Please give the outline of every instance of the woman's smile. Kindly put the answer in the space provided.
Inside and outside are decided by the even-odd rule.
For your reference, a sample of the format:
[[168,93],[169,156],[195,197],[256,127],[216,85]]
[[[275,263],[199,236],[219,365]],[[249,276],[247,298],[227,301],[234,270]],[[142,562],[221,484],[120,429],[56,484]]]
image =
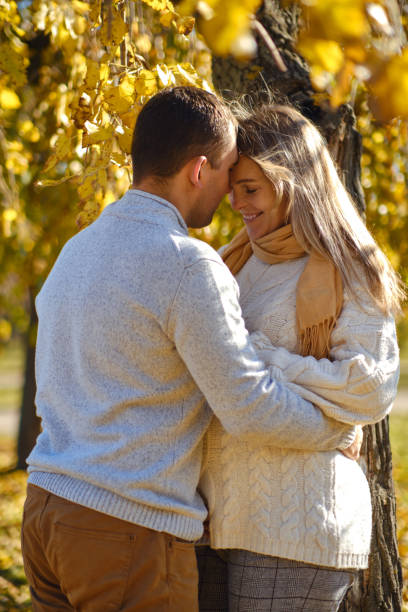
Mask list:
[[265,175],[258,164],[245,156],[241,156],[238,163],[233,168],[231,172],[231,188],[230,199],[232,208],[241,214],[246,225],[249,237],[254,240],[272,232],[286,223],[286,206],[282,203],[277,203],[275,191],[273,184]]
[[256,213],[248,214],[242,213],[242,216],[245,223],[249,223],[253,221],[257,218],[264,213]]

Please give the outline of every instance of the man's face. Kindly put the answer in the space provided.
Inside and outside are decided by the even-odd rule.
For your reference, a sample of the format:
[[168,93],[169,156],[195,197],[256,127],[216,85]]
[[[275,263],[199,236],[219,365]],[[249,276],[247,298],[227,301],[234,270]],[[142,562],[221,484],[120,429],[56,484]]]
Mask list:
[[224,195],[229,192],[230,171],[238,159],[238,154],[236,144],[236,132],[232,122],[230,125],[230,136],[229,143],[225,148],[219,159],[218,169],[212,168],[208,162],[207,164],[205,182],[198,197],[193,210],[189,213],[188,226],[192,228],[199,228],[207,226],[211,221],[214,214]]

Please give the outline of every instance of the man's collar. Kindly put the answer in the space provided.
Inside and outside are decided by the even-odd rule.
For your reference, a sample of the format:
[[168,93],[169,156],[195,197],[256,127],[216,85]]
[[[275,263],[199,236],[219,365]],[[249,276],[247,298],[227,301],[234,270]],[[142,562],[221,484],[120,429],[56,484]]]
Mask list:
[[169,201],[159,195],[138,189],[134,188],[130,188],[125,195],[126,199],[132,200],[136,197],[144,200],[148,199],[154,202],[157,202],[176,215],[178,221],[180,225],[187,234],[188,232],[188,228],[184,219],[177,207],[175,206]]

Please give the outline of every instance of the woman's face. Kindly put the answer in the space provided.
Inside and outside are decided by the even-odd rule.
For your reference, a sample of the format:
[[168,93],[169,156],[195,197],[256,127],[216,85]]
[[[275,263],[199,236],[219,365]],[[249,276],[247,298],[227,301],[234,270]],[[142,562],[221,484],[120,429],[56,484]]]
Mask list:
[[255,162],[244,156],[240,156],[239,161],[232,169],[230,181],[231,185],[230,199],[232,208],[242,214],[250,239],[255,240],[277,229],[286,223],[286,207],[283,201],[278,207],[275,203],[275,191],[272,184]]

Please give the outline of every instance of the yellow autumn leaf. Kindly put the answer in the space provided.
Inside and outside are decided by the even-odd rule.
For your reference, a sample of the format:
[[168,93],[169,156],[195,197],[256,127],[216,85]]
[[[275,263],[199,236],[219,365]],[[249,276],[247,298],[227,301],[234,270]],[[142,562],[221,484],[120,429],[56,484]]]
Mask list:
[[159,82],[162,87],[166,87],[175,84],[175,79],[173,74],[170,70],[167,65],[163,64],[157,64],[155,68],[159,79]]
[[77,49],[78,42],[78,38],[73,30],[69,31],[62,22],[60,23],[57,29],[55,36],[55,41],[56,45],[60,48],[65,57],[68,59],[72,57]]
[[88,7],[88,11],[87,18],[91,27],[98,24],[100,19],[101,11],[102,0],[91,0]]
[[97,185],[104,190],[106,189],[107,183],[107,173],[105,168],[102,168],[98,170],[97,177]]
[[77,175],[67,175],[63,177],[58,179],[44,179],[38,180],[35,184],[36,187],[46,187],[59,185],[63,183],[71,180],[76,181],[77,177]]
[[134,97],[135,85],[135,77],[127,74],[121,79],[119,86],[120,92],[122,96],[128,97],[132,99],[132,101]]
[[148,34],[138,34],[136,38],[135,39],[135,45],[139,53],[143,54],[141,55],[146,55],[151,51],[152,47],[152,43],[150,38]]
[[[197,23],[199,31],[203,35],[211,49],[217,54],[223,56],[229,53],[234,53],[234,43],[245,35],[249,35],[250,18],[255,14],[261,3],[261,0],[245,0],[239,3],[232,1],[211,0],[206,3],[199,3],[198,7],[201,15],[198,19]],[[240,52],[242,45],[236,45],[236,49]]]
[[157,92],[158,88],[155,74],[149,70],[143,69],[139,72],[135,82],[135,86],[136,92],[140,95],[146,96],[150,96]]
[[163,11],[160,17],[160,22],[164,27],[169,28],[177,18],[177,13],[176,13],[172,11]]
[[199,0],[183,0],[177,4],[177,9],[180,14],[185,16],[189,16],[197,12],[205,19],[210,19],[214,17],[214,6],[218,5],[221,0],[211,0],[207,1]]
[[[84,211],[91,215],[98,214],[100,209],[100,205],[96,198],[96,197],[92,199],[87,201],[86,202],[83,206],[83,211]],[[95,182],[95,187],[96,189],[97,185]]]
[[57,155],[53,154],[51,154],[44,165],[43,172],[46,173],[56,166],[56,165],[60,160]]
[[360,40],[364,38],[370,34],[370,27],[366,12],[366,0],[312,0],[300,0],[305,7],[305,13],[304,18],[308,34],[314,38],[325,38],[329,40],[343,41],[355,39]]
[[55,147],[55,153],[59,159],[63,159],[67,156],[71,149],[72,143],[72,130],[71,128],[64,132],[59,134],[56,141],[54,145]]
[[41,135],[39,130],[30,120],[26,119],[18,122],[18,129],[19,135],[30,142],[39,142]]
[[81,95],[70,104],[71,116],[75,126],[79,129],[83,128],[86,121],[90,120],[93,115],[92,104],[92,99],[86,92],[82,92]]
[[97,145],[99,150],[99,157],[98,161],[93,166],[99,168],[107,167],[110,161],[112,151],[114,142],[114,136],[102,142]]
[[130,154],[131,150],[133,131],[123,125],[119,130],[116,131],[116,135],[118,143],[122,151]]
[[299,51],[312,66],[314,65],[324,70],[333,74],[337,73],[343,64],[344,58],[343,52],[339,44],[333,40],[328,40],[315,38],[301,37],[297,46]]
[[100,212],[100,206],[98,202],[93,202],[92,208],[89,203],[87,210],[83,210],[77,215],[76,219],[76,223],[80,231],[81,230],[92,223],[98,216]]
[[387,61],[383,62],[372,77],[368,82],[369,94],[369,105],[376,117],[381,121],[389,121],[395,117],[408,118],[408,48],[405,48],[401,55],[393,57]]
[[13,0],[9,1],[1,0],[0,5],[0,21],[6,21],[11,24],[15,25],[19,24],[21,20],[18,11],[17,3]]
[[177,64],[174,70],[174,74],[176,81],[178,85],[187,85],[198,86],[199,78],[191,64],[185,63],[181,64]]
[[184,17],[180,17],[177,21],[177,27],[178,33],[184,35],[188,36],[190,34],[194,27],[195,23],[195,18],[193,17],[188,16]]
[[[87,16],[87,15],[89,11],[89,4],[90,3],[79,0],[71,0],[71,3],[72,7],[75,11],[77,13],[83,16]],[[92,0],[93,4],[94,0]]]
[[22,86],[26,83],[27,79],[25,72],[27,61],[23,53],[18,51],[8,42],[2,42],[0,45],[0,70],[4,72],[7,76],[10,84],[13,86],[18,87]]
[[108,19],[105,20],[101,28],[99,36],[102,44],[115,47],[119,45],[122,41],[128,31],[128,26],[124,21],[121,14],[119,10],[112,10],[112,19],[110,23]]
[[117,86],[113,86],[105,89],[103,95],[111,110],[112,111],[120,114],[128,111],[134,102],[135,94],[135,79],[127,74]]
[[72,29],[75,35],[79,36],[83,34],[84,34],[88,27],[88,23],[85,17],[81,16],[82,15],[77,15],[74,20],[73,24]]
[[84,84],[87,89],[95,89],[100,79],[100,64],[97,62],[87,58],[86,63],[87,70],[86,73],[85,80]]
[[5,110],[15,110],[21,107],[21,103],[19,98],[16,93],[7,87],[3,87],[0,91],[0,106]]
[[344,53],[346,57],[357,64],[363,64],[367,59],[367,49],[366,45],[362,45],[360,41],[360,43],[351,43],[344,46]]
[[26,156],[21,154],[22,153],[14,152],[8,154],[5,164],[6,168],[11,171],[16,175],[21,175],[27,170],[29,165],[29,161]]
[[174,7],[173,3],[169,0],[144,0],[142,1],[153,9],[157,11],[162,11],[166,10],[174,12]]
[[100,65],[100,72],[99,77],[102,82],[106,82],[108,80],[109,76],[109,68],[108,64],[104,63],[103,63],[101,64]]
[[330,96],[330,100],[332,107],[337,107],[341,104],[346,102],[348,98],[350,92],[351,84],[354,73],[354,63],[350,61],[346,61],[337,76],[336,83],[332,91]]
[[113,126],[107,126],[106,127],[100,126],[95,126],[95,124],[91,124],[90,125],[88,121],[85,125],[87,132],[84,132],[82,138],[82,146],[85,147],[99,143],[112,137],[113,133]]
[[8,208],[4,210],[2,214],[4,220],[11,222],[17,219],[17,212],[16,210],[11,208]]
[[127,157],[117,152],[113,152],[111,156],[111,162],[120,167],[127,165]]
[[72,130],[68,128],[67,132],[59,134],[54,144],[55,149],[53,154],[47,160],[43,169],[43,173],[46,173],[54,167],[59,162],[67,157],[71,150],[72,143],[71,138],[71,134]]
[[133,105],[129,111],[120,115],[120,118],[122,122],[122,125],[126,126],[132,130],[134,129],[137,118],[138,115],[141,109],[141,105]]
[[9,141],[7,147],[9,151],[16,151],[21,152],[24,150],[24,146],[22,142],[20,141],[12,140],[14,141]]
[[78,196],[79,194],[81,200],[87,199],[93,195],[95,190],[94,183],[95,179],[95,175],[90,175],[86,177],[85,177],[84,181],[79,185],[78,190]]

